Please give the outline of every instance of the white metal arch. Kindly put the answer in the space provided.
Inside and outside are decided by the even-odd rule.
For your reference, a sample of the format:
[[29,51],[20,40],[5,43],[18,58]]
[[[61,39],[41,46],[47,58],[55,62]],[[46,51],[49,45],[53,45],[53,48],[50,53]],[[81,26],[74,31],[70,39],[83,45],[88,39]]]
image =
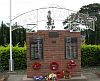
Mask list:
[[[74,16],[78,15],[77,16],[77,20],[78,19],[81,17],[82,17],[84,21],[84,19],[85,17],[85,21],[86,19],[88,23],[90,23],[91,26],[86,25],[86,27],[92,30],[95,30],[95,25],[94,23],[96,19],[96,17],[89,17],[89,15],[81,13],[78,12],[73,10],[67,9],[63,7],[58,6],[60,5],[54,5],[56,4],[52,5],[48,6],[50,7],[45,7],[41,8],[28,11],[21,14],[12,19],[12,23],[15,23],[16,22],[20,25],[24,26],[26,28],[32,30],[30,29],[34,29],[31,27],[29,27],[33,25],[27,25],[30,24],[36,24],[34,30],[39,30],[37,29],[41,30],[45,30],[45,28],[47,20],[47,13],[50,9],[52,17],[54,21],[55,28],[56,30],[60,30],[64,29],[64,27],[62,23],[62,22],[66,21],[64,20],[70,18],[70,21],[69,19],[67,24],[72,24],[68,26],[67,30],[71,30],[71,31],[75,30],[76,31],[80,31],[80,24],[83,25],[81,22],[81,21],[78,23],[74,23],[76,22],[72,23],[69,22],[73,22],[73,19],[71,21],[71,17]],[[74,25],[77,24],[78,24],[78,26]],[[91,23],[90,21],[91,19]],[[72,15],[73,14],[75,15]],[[84,15],[84,18],[83,17]],[[34,25],[33,26],[34,28]]]

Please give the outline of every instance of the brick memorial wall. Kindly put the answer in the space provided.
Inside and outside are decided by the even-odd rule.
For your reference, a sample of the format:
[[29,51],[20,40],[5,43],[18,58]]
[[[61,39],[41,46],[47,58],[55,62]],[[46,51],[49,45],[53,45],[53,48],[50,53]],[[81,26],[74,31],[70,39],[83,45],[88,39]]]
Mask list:
[[[36,32],[26,33],[26,38],[27,54],[27,77],[31,77],[30,78],[37,75],[45,75],[49,73],[49,72],[53,72],[58,71],[65,70],[67,66],[67,62],[71,59],[75,61],[76,63],[76,67],[75,67],[73,72],[72,75],[75,76],[81,76],[81,60],[80,43],[80,32],[70,32],[66,30],[39,30]],[[50,68],[50,64],[53,62],[59,63],[57,64],[59,65],[57,69],[58,70],[53,70]],[[37,70],[33,69],[33,64],[36,63],[36,62],[41,64],[41,68]],[[38,43],[37,44],[38,39],[40,41],[39,44],[41,46],[37,47]],[[36,56],[38,55],[33,55],[36,54],[34,53],[39,54],[41,53],[40,57]],[[37,53],[37,49],[39,51],[40,49],[40,52]],[[73,47],[68,47],[71,45]],[[74,43],[77,42],[76,44]]]

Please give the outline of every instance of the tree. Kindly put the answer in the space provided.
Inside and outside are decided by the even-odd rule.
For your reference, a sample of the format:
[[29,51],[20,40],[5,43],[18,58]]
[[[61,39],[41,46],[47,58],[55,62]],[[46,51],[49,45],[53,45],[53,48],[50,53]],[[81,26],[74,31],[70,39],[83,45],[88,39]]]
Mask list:
[[[12,45],[15,46],[17,44],[22,47],[24,46],[24,42],[26,41],[26,29],[23,27],[19,25],[15,24],[12,25],[12,29],[15,29],[13,30],[12,31]],[[0,45],[5,46],[8,44],[9,44],[10,40],[10,33],[9,22],[8,25],[6,24],[2,21],[0,28]]]
[[19,45],[17,46],[23,47],[24,45],[24,43],[26,39],[26,30],[23,26],[19,25],[16,23],[12,26],[13,31],[12,32],[12,43],[14,47],[17,43]]
[[89,16],[94,16],[98,19],[97,20],[95,23],[95,31],[87,30],[86,33],[86,43],[89,44],[98,44],[96,45],[100,44],[100,4],[99,3],[96,3],[87,5],[81,7],[79,11],[80,13],[89,14]]
[[2,23],[4,22],[2,21],[0,29],[0,45],[6,46],[9,42],[9,28],[6,24]]

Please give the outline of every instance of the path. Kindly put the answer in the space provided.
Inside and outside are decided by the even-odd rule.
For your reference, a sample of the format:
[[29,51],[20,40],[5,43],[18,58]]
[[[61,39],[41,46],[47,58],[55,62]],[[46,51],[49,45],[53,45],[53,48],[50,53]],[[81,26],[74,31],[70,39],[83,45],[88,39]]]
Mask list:
[[[82,74],[87,77],[87,81],[100,81],[100,75],[99,77],[94,73],[100,73],[100,67],[93,67],[91,68],[82,68]],[[22,81],[23,80],[23,76],[26,75],[26,71],[24,70],[20,70],[22,71],[15,71],[17,72],[13,74],[9,74],[8,80],[6,81]]]

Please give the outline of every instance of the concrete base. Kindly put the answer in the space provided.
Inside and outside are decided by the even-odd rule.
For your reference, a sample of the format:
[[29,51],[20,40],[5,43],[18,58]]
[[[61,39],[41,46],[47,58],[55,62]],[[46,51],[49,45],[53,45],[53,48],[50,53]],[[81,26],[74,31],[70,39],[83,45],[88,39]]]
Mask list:
[[10,74],[16,74],[16,72],[14,71],[10,71],[6,73]]
[[27,75],[24,75],[23,77],[23,81],[33,81],[33,78],[27,78]]
[[[85,76],[81,75],[80,77],[73,77],[70,79],[59,79],[59,81],[87,81],[87,78]],[[27,78],[27,76],[26,74],[23,78],[23,81],[33,81],[33,78]]]

